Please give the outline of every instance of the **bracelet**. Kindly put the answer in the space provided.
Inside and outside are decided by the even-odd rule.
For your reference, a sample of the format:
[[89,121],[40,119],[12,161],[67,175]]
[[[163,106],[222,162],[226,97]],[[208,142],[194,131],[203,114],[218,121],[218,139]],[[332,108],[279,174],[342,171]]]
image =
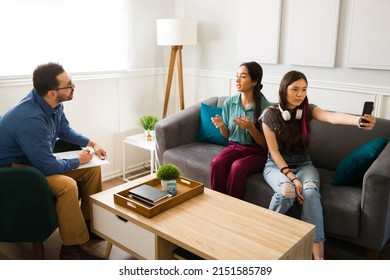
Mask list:
[[284,166],[286,167],[282,167],[280,170],[281,173],[286,174],[288,174],[283,172],[285,169],[289,169],[289,166]]
[[294,182],[294,180],[300,180],[296,177],[290,181]]

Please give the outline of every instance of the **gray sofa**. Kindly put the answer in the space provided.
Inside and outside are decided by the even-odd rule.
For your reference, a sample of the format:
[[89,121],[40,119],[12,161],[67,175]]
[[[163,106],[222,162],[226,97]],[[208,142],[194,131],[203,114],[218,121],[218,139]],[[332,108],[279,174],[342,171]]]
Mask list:
[[[386,146],[379,156],[366,172],[362,184],[355,186],[335,186],[330,184],[334,171],[339,163],[345,157],[354,150],[371,139],[382,137],[390,139],[390,120],[378,119],[375,129],[371,131],[364,131],[356,127],[332,125],[312,120],[312,125],[311,155],[314,165],[319,169],[321,181],[321,192],[324,214],[325,232],[328,237],[333,237],[365,247],[369,258],[376,258],[378,254],[390,237],[390,143]],[[157,159],[159,164],[172,163],[178,166],[184,176],[204,183],[206,187],[210,187],[210,166],[212,159],[225,147],[218,145],[196,141],[200,117],[200,102],[158,122],[155,128],[157,144]],[[261,173],[256,173],[248,177],[243,199],[251,203],[268,208],[273,191],[264,180]],[[214,106],[221,106],[226,97],[212,97],[202,102]],[[295,205],[289,215],[296,216],[300,206]]]

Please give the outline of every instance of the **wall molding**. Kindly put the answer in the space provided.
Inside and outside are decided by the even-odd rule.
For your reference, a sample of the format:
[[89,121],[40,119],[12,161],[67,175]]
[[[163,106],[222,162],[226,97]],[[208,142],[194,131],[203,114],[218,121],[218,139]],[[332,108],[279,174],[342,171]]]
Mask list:
[[[239,31],[238,61],[262,61],[262,63],[277,64],[279,59],[279,50],[280,32],[281,20],[282,0],[276,0],[270,1],[266,0],[241,0],[239,4]],[[255,26],[255,28],[247,28],[251,26]],[[259,16],[259,11],[261,11],[261,16]]]
[[[351,95],[352,99],[354,94],[360,94],[371,95],[376,104],[376,112],[382,112],[382,101],[386,98],[390,97],[390,87],[377,86],[365,84],[345,83],[335,82],[323,80],[309,80],[310,88],[330,91],[345,92]],[[167,68],[149,68],[147,69],[135,69],[124,72],[110,73],[82,73],[71,74],[73,79],[76,81],[82,81],[106,79],[119,79],[126,78],[149,77],[153,79],[162,75],[167,75]],[[234,82],[236,73],[232,72],[208,70],[185,68],[184,71],[184,77],[190,77],[210,79],[219,79],[223,80],[227,94],[235,91],[234,86]],[[6,87],[31,85],[31,77],[21,76],[19,77],[2,77],[0,80],[0,89]],[[268,84],[275,86],[279,85],[281,77],[277,76],[264,76],[263,80],[263,84],[267,85]],[[173,91],[176,89],[173,86]]]
[[386,70],[390,70],[390,59],[388,52],[390,45],[390,41],[383,39],[388,37],[388,32],[386,26],[390,25],[390,19],[388,16],[390,5],[389,1],[376,0],[372,1],[364,0],[353,0],[352,13],[352,18],[350,26],[349,45],[347,56],[347,66],[353,68],[379,69]]
[[297,65],[302,65],[322,67],[335,67],[340,10],[340,0],[323,0],[319,1],[303,0],[293,0],[291,8],[289,25],[291,29],[289,36],[289,53],[288,60],[290,64]]
[[[309,80],[309,87],[313,89],[324,90],[330,92],[344,92],[350,95],[352,100],[354,100],[354,96],[359,95],[369,95],[375,103],[375,109],[374,114],[378,117],[383,117],[386,115],[384,100],[390,96],[390,87],[377,86],[365,84],[345,83],[335,82],[324,80]],[[184,69],[184,76],[192,76],[202,78],[212,78],[225,80],[225,84],[229,91],[227,92],[231,93],[235,91],[233,87],[236,73],[232,72],[202,70],[191,69]],[[264,76],[263,80],[263,84],[267,85],[267,84],[278,87],[281,77],[277,76]]]
[[[74,81],[85,81],[89,80],[110,79],[147,76],[155,76],[165,74],[167,74],[168,70],[167,68],[150,68],[146,69],[134,69],[123,72],[113,72],[91,73],[70,73]],[[4,77],[0,77],[0,88],[3,87],[17,86],[30,85],[32,84],[32,76],[6,76],[8,77],[2,76]]]
[[[383,95],[390,96],[390,87],[385,87],[370,85],[359,84],[349,83],[345,83],[335,82],[323,80],[309,80],[310,86],[311,87],[320,89],[324,89],[341,91],[358,93],[371,94],[379,94]],[[234,72],[213,71],[205,70],[188,69],[184,69],[184,75],[204,77],[205,78],[213,78],[228,79],[234,82],[236,73]],[[268,84],[279,85],[281,77],[277,76],[264,76],[263,83]]]

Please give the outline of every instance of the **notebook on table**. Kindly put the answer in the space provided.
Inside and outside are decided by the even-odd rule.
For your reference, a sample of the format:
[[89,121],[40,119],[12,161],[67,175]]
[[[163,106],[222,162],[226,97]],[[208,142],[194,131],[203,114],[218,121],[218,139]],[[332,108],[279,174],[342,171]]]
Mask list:
[[155,188],[149,185],[144,184],[134,188],[130,189],[128,194],[137,199],[140,199],[150,203],[155,203],[161,200],[170,196],[168,192]]

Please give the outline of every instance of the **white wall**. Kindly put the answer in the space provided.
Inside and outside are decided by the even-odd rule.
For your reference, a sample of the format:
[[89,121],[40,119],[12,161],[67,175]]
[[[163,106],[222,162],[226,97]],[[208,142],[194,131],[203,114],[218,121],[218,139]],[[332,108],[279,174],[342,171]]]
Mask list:
[[[336,24],[336,28],[330,29],[325,26],[318,26],[312,27],[313,22],[306,22],[307,28],[301,30],[303,37],[307,44],[302,44],[302,47],[311,47],[311,40],[319,38],[313,32],[325,30],[336,32],[323,40],[325,45],[330,38],[335,38],[335,67],[306,66],[290,64],[291,34],[296,32],[293,28],[292,15],[304,22],[309,18],[310,10],[296,10],[312,1],[308,0],[283,0],[281,10],[280,36],[278,64],[267,64],[260,61],[264,70],[264,85],[263,92],[272,101],[277,101],[277,94],[278,84],[282,76],[288,71],[293,69],[302,71],[307,75],[309,82],[309,100],[326,109],[333,110],[340,110],[357,114],[361,113],[364,99],[376,101],[375,114],[380,117],[390,118],[390,71],[347,67],[350,34],[352,29],[352,17],[355,4],[361,1],[368,1],[374,5],[384,2],[380,0],[364,0],[320,1],[321,5],[336,5],[338,9],[334,13],[338,16],[337,21],[325,21],[323,24]],[[262,39],[262,35],[256,25],[240,26],[240,5],[249,3],[254,1],[240,0],[176,0],[176,16],[194,18],[198,19],[198,45],[185,47],[183,51],[183,63],[187,71],[185,89],[186,100],[191,100],[186,104],[192,104],[207,96],[228,94],[234,92],[234,87],[228,88],[232,91],[227,91],[226,82],[221,82],[220,76],[233,79],[238,66],[241,62],[239,56],[239,44],[250,44]],[[241,28],[250,29],[253,33],[253,39],[246,42],[240,42],[240,36]],[[390,38],[386,34],[387,26],[370,31],[382,34],[383,44],[389,44]],[[258,16],[262,17],[267,10],[257,9]],[[215,88],[215,83],[220,83],[220,87]],[[305,5],[309,8],[313,9],[313,5]],[[209,77],[218,77],[213,80]],[[294,13],[300,13],[297,17]],[[321,24],[319,20],[316,24]]]
[[[143,132],[137,123],[139,117],[148,113],[161,117],[165,91],[166,77],[170,47],[157,46],[155,19],[160,18],[185,17],[198,19],[198,44],[193,46],[184,46],[183,53],[185,102],[187,107],[208,97],[235,94],[234,76],[241,61],[239,57],[240,33],[241,28],[253,29],[254,39],[262,38],[260,34],[256,34],[256,25],[240,27],[240,8],[241,0],[130,0],[131,49],[132,55],[129,72],[124,74],[85,76],[71,75],[77,85],[74,100],[65,103],[66,113],[74,128],[96,140],[108,150],[110,165],[103,167],[103,179],[107,179],[120,175],[122,167],[122,139],[126,136]],[[340,0],[340,12],[338,22],[335,67],[300,66],[289,64],[289,37],[291,33],[291,14],[294,0],[283,0],[281,8],[281,17],[278,56],[278,64],[267,64],[260,62],[264,69],[264,93],[270,101],[277,101],[277,92],[280,79],[288,70],[295,69],[303,71],[309,79],[309,100],[326,109],[343,111],[360,114],[364,100],[372,100],[376,102],[375,115],[390,119],[390,70],[356,69],[347,67],[348,50],[354,0]],[[0,80],[0,115],[22,98],[31,88],[31,77],[24,79]],[[136,168],[138,163],[149,160],[148,151],[128,147],[126,155],[128,169]],[[177,79],[173,83],[169,113],[177,112]],[[383,36],[383,40],[388,44],[389,36]],[[265,12],[258,9],[258,16]],[[383,30],[373,30],[373,32],[383,32]]]
[[[162,71],[148,70],[137,70],[124,74],[89,76],[71,76],[76,86],[73,100],[64,104],[67,117],[74,128],[97,142],[107,149],[109,165],[103,166],[103,180],[109,179],[121,175],[122,165],[122,139],[127,136],[144,132],[137,124],[138,118],[146,114],[161,116],[162,112],[161,104],[163,101],[162,96],[156,99],[156,92],[162,92],[164,87]],[[0,116],[13,106],[31,90],[32,86],[30,81],[14,80],[16,81],[0,81]],[[139,163],[149,160],[149,152],[133,147],[127,146],[126,169],[139,168]]]
[[[235,72],[240,62],[238,54],[240,27],[239,9],[241,0],[176,0],[177,17],[189,17],[198,19],[198,45],[185,47],[183,60],[186,68],[219,71]],[[390,87],[390,72],[383,70],[372,70],[347,68],[347,53],[351,27],[353,0],[341,0],[337,42],[336,67],[332,68],[295,66],[288,64],[288,53],[289,47],[288,37],[291,32],[291,13],[293,0],[283,0],[282,5],[282,15],[279,57],[279,64],[275,65],[262,63],[265,77],[280,77],[286,72],[292,69],[297,69],[303,71],[309,79],[366,85]],[[245,26],[253,31],[254,40],[262,35],[256,33],[256,26]],[[372,30],[372,32],[386,32],[386,26],[381,30]],[[390,38],[386,35],[382,39],[387,43]],[[258,16],[262,17],[262,11],[258,10]],[[310,43],[311,36],[305,39]],[[303,11],[303,18],[306,13],[311,11]],[[371,0],[364,0],[374,4]],[[309,27],[311,22],[306,22]],[[308,32],[303,29],[302,33]]]
[[[174,14],[174,0],[165,0],[161,1],[151,0],[130,0],[130,23],[131,51],[130,70],[124,74],[82,75],[72,74],[72,79],[76,86],[74,98],[71,102],[64,103],[67,116],[73,127],[82,133],[95,140],[107,149],[110,165],[103,166],[103,181],[121,175],[122,169],[122,141],[124,137],[144,132],[137,124],[139,116],[149,114],[161,117],[165,91],[166,67],[169,56],[169,48],[156,46],[156,18],[172,18]],[[26,95],[32,88],[31,77],[4,79],[0,79],[0,115],[4,113]],[[139,167],[149,159],[149,152],[135,147],[126,146],[126,169],[131,170]],[[173,113],[174,107],[170,106],[169,112]],[[172,100],[176,97],[173,91]]]

